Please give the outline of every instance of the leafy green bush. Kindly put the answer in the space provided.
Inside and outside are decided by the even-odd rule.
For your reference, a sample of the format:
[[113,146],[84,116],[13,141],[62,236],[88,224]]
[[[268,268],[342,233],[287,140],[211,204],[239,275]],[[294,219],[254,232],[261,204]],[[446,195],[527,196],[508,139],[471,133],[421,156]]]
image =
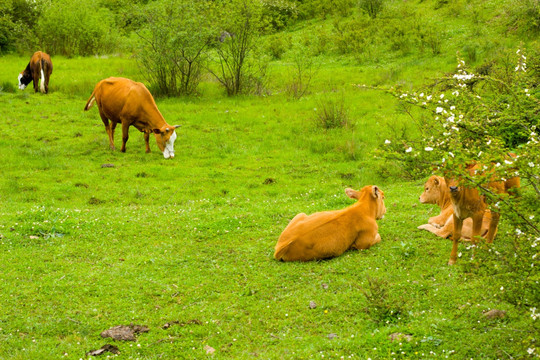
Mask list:
[[274,35],[267,38],[266,48],[266,52],[274,59],[281,59],[284,53],[286,52],[290,42],[290,38],[286,38],[281,34],[277,35]]
[[372,22],[368,16],[360,15],[346,20],[336,19],[333,23],[333,42],[339,54],[360,54],[364,52],[369,43],[373,41],[373,35]]
[[143,74],[151,85],[154,95],[188,95],[196,93],[213,38],[213,34],[218,33],[211,24],[214,8],[212,3],[177,0],[168,0],[166,1],[152,3],[138,12],[137,16],[146,19],[146,25],[136,33],[141,40],[137,59],[143,70]]
[[260,3],[243,0],[233,0],[222,7],[220,17],[224,21],[220,24],[221,28],[222,38],[217,44],[216,48],[217,58],[213,65],[207,68],[223,86],[229,96],[250,92],[261,93],[265,79],[267,64],[266,57],[260,55],[260,37],[264,24],[262,19],[263,9]]
[[287,85],[287,92],[292,98],[298,99],[305,95],[308,91],[312,80],[317,70],[316,61],[314,57],[310,56],[306,48],[300,44],[296,44],[289,54],[292,60],[292,70],[289,83]]
[[513,0],[508,3],[507,8],[508,17],[507,15],[508,26],[512,29],[517,29],[527,35],[532,33],[537,34],[540,32],[540,3],[536,0]]
[[[511,228],[505,235],[511,246],[498,247],[490,256],[498,256],[497,266],[486,268],[497,276],[497,285],[512,290],[510,295],[505,299],[519,306],[529,307],[540,302],[540,292],[528,290],[537,286],[538,278],[540,231],[537,219],[540,215],[540,140],[538,135],[540,106],[540,93],[537,87],[537,75],[528,70],[527,59],[523,49],[515,51],[512,69],[502,69],[507,75],[505,80],[473,73],[462,59],[458,59],[457,69],[453,75],[440,79],[436,86],[412,92],[401,92],[395,88],[389,91],[404,102],[420,107],[432,115],[421,128],[421,136],[415,143],[401,144],[397,141],[389,140],[384,148],[388,156],[414,162],[428,171],[426,175],[432,171],[450,177],[458,177],[464,180],[468,186],[476,188],[483,194],[494,211],[500,212]],[[514,176],[520,176],[523,190],[523,196],[512,197],[507,194],[495,194],[485,184],[490,181],[507,179]],[[466,171],[463,165],[472,162],[482,165],[481,170],[473,176]]]
[[359,3],[359,7],[368,14],[371,18],[375,18],[378,17],[382,10],[383,10],[385,1],[383,0],[360,0]]
[[262,20],[265,25],[264,25],[268,31],[278,31],[286,27],[289,23],[297,18],[298,12],[296,5],[294,2],[287,0],[263,0],[262,3],[263,11],[262,16]]
[[36,33],[43,49],[52,54],[59,54],[67,56],[104,54],[114,51],[117,42],[116,33],[113,29],[113,16],[107,8],[100,8],[97,1],[73,0],[57,0],[44,9],[43,14],[39,17]]

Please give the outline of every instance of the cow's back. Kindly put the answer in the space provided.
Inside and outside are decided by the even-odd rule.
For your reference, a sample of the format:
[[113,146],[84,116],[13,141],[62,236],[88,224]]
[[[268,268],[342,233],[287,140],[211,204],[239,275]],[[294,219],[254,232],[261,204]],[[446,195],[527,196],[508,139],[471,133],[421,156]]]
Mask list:
[[96,86],[94,93],[96,101],[100,110],[112,121],[121,122],[121,118],[133,118],[141,116],[143,106],[149,104],[153,107],[155,103],[149,92],[142,83],[135,82],[129,79],[112,77],[100,81]]
[[349,214],[346,210],[342,210],[321,212],[310,215],[290,226],[285,229],[279,238],[276,250],[275,257],[287,261],[301,261],[326,258],[330,257],[337,256],[348,250],[356,237],[355,234],[357,231],[352,224]]

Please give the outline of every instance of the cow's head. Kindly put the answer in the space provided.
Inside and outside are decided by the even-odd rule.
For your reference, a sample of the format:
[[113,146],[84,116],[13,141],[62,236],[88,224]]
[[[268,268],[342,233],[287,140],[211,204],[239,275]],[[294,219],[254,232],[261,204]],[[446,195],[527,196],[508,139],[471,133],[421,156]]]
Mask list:
[[24,90],[28,84],[32,81],[32,77],[31,74],[25,71],[25,72],[20,73],[18,77],[18,86],[20,90]]
[[419,198],[419,201],[424,204],[436,204],[440,203],[444,196],[444,192],[447,191],[446,187],[446,183],[443,177],[435,176],[437,175],[432,175],[427,181],[424,186],[424,191]]
[[177,137],[175,130],[177,128],[181,125],[169,126],[171,125],[166,125],[161,128],[153,130],[156,138],[157,144],[166,159],[170,158],[174,158],[174,143]]
[[374,186],[364,186],[359,192],[348,187],[345,191],[347,196],[353,199],[371,202],[374,202],[376,206],[376,213],[375,215],[376,219],[382,219],[386,212],[386,208],[384,202],[384,193],[378,186],[372,185]]

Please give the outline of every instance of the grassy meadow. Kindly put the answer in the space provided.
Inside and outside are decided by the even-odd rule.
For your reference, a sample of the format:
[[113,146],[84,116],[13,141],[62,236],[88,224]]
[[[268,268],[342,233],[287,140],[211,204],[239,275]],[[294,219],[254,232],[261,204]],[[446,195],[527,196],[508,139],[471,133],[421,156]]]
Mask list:
[[[106,344],[115,344],[125,359],[308,359],[393,359],[520,359],[532,356],[527,350],[538,346],[539,334],[532,332],[530,313],[509,301],[501,279],[489,276],[478,258],[472,259],[467,244],[460,244],[461,257],[456,266],[447,266],[452,243],[416,228],[438,213],[438,207],[418,203],[424,180],[407,180],[375,156],[375,150],[396,133],[415,134],[415,128],[391,95],[357,88],[354,84],[400,84],[411,88],[455,67],[455,52],[435,57],[423,55],[360,65],[357,61],[322,56],[309,93],[297,101],[286,94],[286,85],[290,78],[287,61],[273,61],[268,95],[228,97],[213,79],[204,80],[198,97],[156,99],[159,108],[169,124],[180,124],[173,160],[164,159],[152,137],[150,154],[145,154],[142,134],[132,127],[126,153],[109,150],[107,136],[96,107],[82,111],[97,81],[109,76],[122,76],[143,81],[135,60],[127,56],[73,58],[55,57],[49,95],[34,94],[31,86],[24,91],[16,89],[16,77],[29,61],[27,56],[7,55],[0,58],[0,121],[3,130],[0,139],[0,260],[0,359],[79,359]],[[367,251],[351,251],[335,259],[305,263],[283,263],[273,260],[273,248],[282,230],[296,214],[343,208],[352,203],[343,190],[375,183],[385,192],[387,213],[378,223],[382,242]],[[326,130],[316,125],[317,115],[327,101],[345,105],[349,125]],[[135,343],[101,338],[101,331],[130,323],[147,326],[151,331],[138,335]],[[494,249],[511,245],[503,216]],[[486,318],[485,313],[493,308],[507,312],[503,318]],[[121,147],[121,129],[117,128],[115,145]]]

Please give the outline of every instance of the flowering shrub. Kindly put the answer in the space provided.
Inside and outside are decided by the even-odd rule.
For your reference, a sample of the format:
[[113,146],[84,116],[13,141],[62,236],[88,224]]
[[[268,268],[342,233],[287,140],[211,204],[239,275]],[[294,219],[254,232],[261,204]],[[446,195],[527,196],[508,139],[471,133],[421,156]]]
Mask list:
[[[540,145],[539,141],[540,91],[535,71],[529,71],[526,54],[523,49],[518,49],[515,54],[516,59],[514,67],[504,81],[494,77],[477,74],[468,69],[466,63],[459,57],[455,73],[440,79],[435,84],[420,91],[409,93],[393,88],[386,90],[404,103],[418,107],[428,114],[427,119],[416,120],[421,136],[415,140],[403,139],[388,139],[381,145],[383,156],[389,159],[397,159],[415,169],[417,175],[427,176],[433,173],[464,179],[468,186],[475,187],[485,196],[492,209],[503,214],[502,220],[510,225],[509,230],[503,225],[493,247],[480,249],[474,260],[477,271],[487,271],[493,276],[495,285],[505,290],[501,296],[504,300],[523,307],[524,312],[530,312],[534,327],[538,327],[537,312],[533,305],[540,303],[540,276],[538,271],[540,255],[540,229],[537,220],[540,216]],[[485,184],[495,179],[504,180],[515,176],[521,177],[521,188],[519,197],[493,193]],[[480,164],[480,169],[472,176],[466,171],[465,165],[473,162]]]

